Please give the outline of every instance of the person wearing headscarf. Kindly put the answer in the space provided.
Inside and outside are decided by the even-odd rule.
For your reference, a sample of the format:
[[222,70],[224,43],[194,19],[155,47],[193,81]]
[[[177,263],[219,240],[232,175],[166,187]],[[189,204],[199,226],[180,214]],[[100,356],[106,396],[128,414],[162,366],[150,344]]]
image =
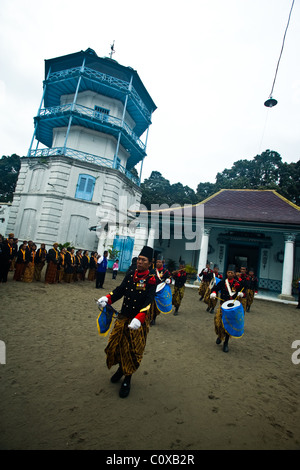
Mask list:
[[153,249],[145,245],[139,255],[137,261],[137,269],[128,272],[119,286],[107,295],[102,297],[98,301],[98,306],[104,308],[108,304],[110,305],[123,297],[123,302],[121,310],[116,319],[105,350],[106,356],[106,362],[109,370],[114,364],[119,366],[115,373],[111,378],[111,382],[116,383],[125,375],[118,395],[122,398],[128,397],[130,391],[132,374],[139,368],[145,347],[150,321],[150,306],[155,296],[156,284],[155,276],[151,274],[149,269],[151,265],[153,254]]

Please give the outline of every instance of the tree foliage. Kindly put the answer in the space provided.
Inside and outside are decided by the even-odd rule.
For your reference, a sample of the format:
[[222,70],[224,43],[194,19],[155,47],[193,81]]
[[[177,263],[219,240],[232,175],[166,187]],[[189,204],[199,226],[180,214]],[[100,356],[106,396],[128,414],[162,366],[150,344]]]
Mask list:
[[[222,189],[273,189],[293,203],[300,205],[300,159],[295,163],[283,163],[280,155],[276,151],[267,150],[260,155],[256,155],[252,160],[241,159],[235,162],[230,169],[225,169],[217,174],[215,183],[207,182],[199,183],[196,191],[180,182],[173,184],[158,171],[152,171],[150,177],[141,184],[142,195],[141,203],[149,209],[154,204],[171,206],[177,204],[182,205],[199,203]],[[0,158],[0,201],[5,202],[12,201],[21,163],[18,155],[14,154]]]
[[176,204],[184,205],[185,204],[193,204],[197,202],[197,198],[194,190],[187,186],[184,186],[180,183],[170,184],[170,181],[166,179],[157,171],[152,171],[150,177],[141,184],[142,194],[141,203],[150,209],[152,204],[156,204],[160,205],[165,204],[169,206]]
[[236,161],[231,168],[225,169],[221,172],[217,173],[215,183],[206,182],[198,184],[196,192],[187,186],[184,186],[180,183],[172,184],[157,171],[153,171],[148,179],[145,179],[141,186],[143,191],[142,202],[149,210],[152,204],[178,204],[182,205],[187,204],[193,204],[204,200],[222,189],[273,189],[286,198],[295,204],[300,205],[300,160],[295,163],[283,163],[280,155],[276,151],[266,150],[261,154],[256,156],[251,160],[244,159]]
[[13,198],[13,194],[15,189],[21,164],[19,155],[14,154],[10,156],[3,156],[0,159],[0,201],[5,202],[11,202]]

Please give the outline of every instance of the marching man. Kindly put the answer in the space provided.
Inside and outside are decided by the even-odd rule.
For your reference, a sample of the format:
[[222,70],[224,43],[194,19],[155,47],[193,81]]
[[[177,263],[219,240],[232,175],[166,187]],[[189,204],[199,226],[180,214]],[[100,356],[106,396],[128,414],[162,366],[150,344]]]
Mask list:
[[235,265],[229,265],[227,271],[226,275],[226,279],[222,280],[216,285],[215,285],[211,294],[209,298],[214,299],[217,297],[217,293],[220,293],[220,305],[217,310],[217,312],[214,319],[215,329],[217,336],[216,344],[220,344],[224,339],[223,352],[229,352],[228,343],[230,336],[225,330],[222,320],[222,311],[221,306],[225,301],[238,298],[243,298],[245,293],[241,292],[241,287],[239,283],[235,278]]
[[125,376],[119,392],[119,397],[124,398],[129,395],[132,375],[138,368],[141,362],[146,344],[147,334],[149,330],[150,316],[150,305],[154,299],[156,288],[156,280],[154,275],[150,274],[149,268],[150,268],[153,255],[153,249],[145,245],[137,259],[137,269],[128,272],[119,286],[107,295],[102,297],[98,301],[98,305],[103,308],[108,304],[110,305],[124,296],[124,298],[121,310],[117,317],[112,331],[111,331],[107,347],[105,347],[107,367],[110,369],[113,365],[118,364],[119,366],[116,372],[111,378],[111,382],[115,383]]

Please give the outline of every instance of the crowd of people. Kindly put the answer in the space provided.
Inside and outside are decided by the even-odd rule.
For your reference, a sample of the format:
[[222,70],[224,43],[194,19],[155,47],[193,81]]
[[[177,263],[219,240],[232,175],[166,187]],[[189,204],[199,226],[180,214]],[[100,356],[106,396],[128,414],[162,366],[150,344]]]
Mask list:
[[[40,281],[43,279],[46,284],[51,284],[64,282],[68,283],[87,280],[92,281],[96,281],[96,288],[102,288],[107,268],[107,260],[108,252],[106,251],[101,255],[94,251],[90,252],[87,250],[76,250],[71,247],[59,247],[59,243],[54,243],[51,249],[46,250],[46,245],[42,242],[39,247],[32,241],[25,240],[21,242],[11,232],[6,239],[0,235],[0,282],[6,283],[10,271],[14,272],[12,280],[25,282]],[[113,269],[113,277],[115,280],[118,270],[118,260],[116,260]],[[44,277],[41,277],[44,269]]]
[[[166,267],[162,257],[153,258],[153,249],[145,246],[138,257],[134,258],[120,285],[112,291],[98,299],[98,307],[104,311],[107,306],[123,297],[123,304],[118,314],[105,349],[108,369],[117,364],[119,368],[111,378],[111,382],[115,383],[125,376],[119,394],[123,399],[129,395],[132,374],[137,370],[142,359],[149,327],[155,324],[157,316],[161,313],[169,313],[175,306],[174,315],[178,315],[178,311],[184,297],[187,274],[184,261],[181,261],[178,270],[170,272]],[[96,282],[96,288],[103,289],[107,265],[108,251],[101,254],[80,250],[75,251],[72,247],[59,249],[58,243],[54,243],[52,248],[47,251],[44,243],[39,248],[31,241],[20,242],[10,233],[7,239],[0,238],[0,282],[5,283],[9,271],[14,271],[13,280],[26,282],[41,281],[42,270],[46,264],[45,283],[51,284],[63,282],[69,283],[87,279]],[[241,266],[237,273],[235,266],[229,265],[223,278],[216,264],[212,270],[208,262],[206,266],[199,274],[200,282],[199,290],[200,300],[206,303],[208,312],[213,313],[219,299],[219,305],[214,317],[215,332],[217,336],[216,343],[221,344],[224,340],[223,351],[228,353],[228,341],[231,336],[224,324],[224,313],[222,305],[229,300],[242,305],[242,317],[249,311],[258,288],[258,280],[252,268],[247,271],[247,266]],[[174,283],[171,295],[171,300],[166,312],[160,309],[157,299],[160,285],[165,287]],[[113,279],[116,279],[118,268],[118,259],[113,265]],[[298,308],[300,304],[300,294]]]

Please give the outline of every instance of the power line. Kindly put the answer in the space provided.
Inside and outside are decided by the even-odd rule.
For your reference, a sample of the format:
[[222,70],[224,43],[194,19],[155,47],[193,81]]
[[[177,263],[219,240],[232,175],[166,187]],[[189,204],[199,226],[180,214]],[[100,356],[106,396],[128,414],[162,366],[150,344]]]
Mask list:
[[263,104],[268,107],[272,107],[276,105],[277,103],[278,102],[274,99],[272,97],[273,92],[275,83],[277,76],[279,65],[284,47],[285,41],[286,36],[290,21],[291,15],[293,8],[295,0],[293,0],[289,15],[287,24],[284,35],[281,49],[278,61],[272,86],[271,92],[269,96],[269,99]]

